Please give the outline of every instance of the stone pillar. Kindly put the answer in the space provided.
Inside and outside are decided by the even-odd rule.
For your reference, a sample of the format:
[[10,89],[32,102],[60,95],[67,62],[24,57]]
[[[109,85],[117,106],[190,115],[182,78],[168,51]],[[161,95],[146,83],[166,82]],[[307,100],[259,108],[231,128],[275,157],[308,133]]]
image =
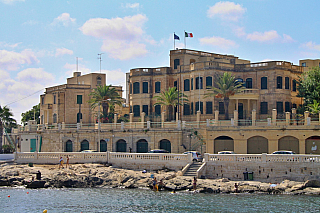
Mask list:
[[145,112],[142,112],[141,115],[141,128],[144,128],[145,116]]
[[289,126],[290,124],[290,112],[286,112],[285,115],[286,113],[286,126]]
[[182,121],[182,128],[185,129],[186,127],[186,121]]
[[270,126],[271,126],[271,118],[267,118],[267,125]]
[[197,128],[200,128],[200,119],[201,111],[197,111]]
[[121,131],[125,130],[124,129],[124,125],[125,125],[124,121],[121,121]]
[[147,121],[147,129],[150,129],[151,125],[150,121]]
[[215,113],[215,125],[218,125],[219,117],[219,111],[217,110],[213,113]]
[[[296,109],[294,108],[292,108],[292,113],[293,125],[296,125]],[[320,118],[320,113],[319,116]],[[320,123],[320,120],[319,121]]]
[[254,108],[252,111],[252,126],[256,126],[256,111]]
[[[304,114],[304,125],[308,125],[308,123],[309,111],[305,111]],[[309,123],[309,125],[310,125],[310,124]]]
[[210,125],[210,119],[206,119],[206,126],[209,127]]
[[61,128],[61,123],[58,123],[58,130],[60,131],[62,127]]
[[235,124],[234,125],[235,121],[234,123],[234,118],[229,119],[231,120],[231,126],[234,126]]
[[62,130],[64,130],[66,126],[65,127],[65,122],[62,122]]
[[299,139],[299,154],[308,154],[310,153],[306,153],[305,146],[305,140],[303,139]]
[[272,125],[276,125],[277,121],[276,123],[277,115],[277,111],[278,110],[274,109],[272,111]]
[[238,111],[236,110],[234,110],[234,126],[238,126]]
[[[179,118],[179,114],[180,113],[176,112],[176,122],[178,122]],[[178,107],[179,107],[179,106],[178,105]]]
[[177,129],[180,130],[181,130],[181,121],[179,119],[177,122]]
[[165,114],[165,112],[162,112],[161,115],[161,127],[164,128]]
[[115,112],[114,117],[114,121],[115,127],[116,127],[118,116]]
[[204,153],[204,161],[207,162],[209,161],[209,153]]
[[268,142],[268,153],[271,153],[278,150],[278,140],[276,139],[269,139]]
[[133,113],[130,113],[129,116],[130,128],[134,127],[132,126],[133,118]]

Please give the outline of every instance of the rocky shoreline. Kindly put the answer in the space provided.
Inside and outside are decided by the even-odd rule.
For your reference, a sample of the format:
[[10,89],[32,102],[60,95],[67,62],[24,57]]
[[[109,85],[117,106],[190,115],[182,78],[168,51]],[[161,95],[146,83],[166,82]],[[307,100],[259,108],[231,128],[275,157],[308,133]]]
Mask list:
[[[79,188],[94,187],[101,188],[105,187],[110,188],[152,188],[152,180],[151,175],[156,176],[157,180],[163,180],[164,186],[161,190],[191,191],[193,187],[192,183],[193,177],[178,176],[177,172],[166,170],[161,170],[143,173],[142,171],[137,171],[118,168],[102,164],[73,164],[66,168],[59,169],[59,165],[35,165],[31,167],[27,164],[5,163],[0,165],[0,186],[8,186],[12,187],[19,186],[24,186],[28,188]],[[302,195],[300,194],[316,195],[320,195],[320,180],[309,180],[305,182],[300,182],[284,180],[280,183],[265,183],[257,181],[232,181],[225,178],[220,179],[198,179],[197,184],[197,192],[202,193],[235,193],[234,184],[238,184],[238,193],[258,193]],[[41,171],[41,180],[36,180],[36,174]]]

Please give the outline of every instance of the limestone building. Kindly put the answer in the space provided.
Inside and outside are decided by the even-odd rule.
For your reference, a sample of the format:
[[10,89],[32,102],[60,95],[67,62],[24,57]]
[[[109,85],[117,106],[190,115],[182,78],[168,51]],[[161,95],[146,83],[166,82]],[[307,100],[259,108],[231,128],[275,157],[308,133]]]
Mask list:
[[201,110],[201,120],[214,119],[214,111],[219,111],[220,120],[224,118],[224,107],[223,100],[211,97],[207,98],[205,96],[208,92],[208,87],[213,85],[217,76],[225,72],[229,72],[236,77],[237,81],[243,83],[246,89],[242,93],[234,95],[230,98],[229,111],[231,118],[234,110],[238,110],[239,119],[250,120],[252,109],[257,110],[257,119],[265,119],[271,116],[273,109],[277,109],[277,115],[279,119],[284,118],[285,112],[289,112],[294,108],[301,104],[301,99],[297,97],[297,86],[296,81],[303,71],[303,67],[284,61],[272,61],[252,63],[248,60],[241,59],[232,55],[225,55],[186,49],[170,50],[170,67],[148,68],[139,68],[131,69],[127,82],[129,90],[129,99],[130,111],[134,113],[135,121],[138,121],[140,114],[144,111],[151,121],[162,112],[169,110],[166,107],[154,106],[156,100],[153,98],[162,91],[166,90],[170,87],[176,87],[187,96],[189,101],[182,106],[174,110],[178,112],[179,120],[192,121],[196,120],[196,112]]
[[[91,110],[88,102],[90,98],[89,95],[97,86],[106,84],[106,75],[102,73],[92,73],[85,75],[81,75],[81,72],[74,72],[73,77],[67,79],[67,84],[60,85],[46,88],[45,93],[40,96],[40,123],[50,125],[59,123],[72,124],[80,123],[80,121],[83,123],[95,123],[96,119],[96,112]],[[116,113],[121,114],[123,113],[123,107],[116,106],[115,111]],[[122,86],[114,86],[121,97],[122,97]]]

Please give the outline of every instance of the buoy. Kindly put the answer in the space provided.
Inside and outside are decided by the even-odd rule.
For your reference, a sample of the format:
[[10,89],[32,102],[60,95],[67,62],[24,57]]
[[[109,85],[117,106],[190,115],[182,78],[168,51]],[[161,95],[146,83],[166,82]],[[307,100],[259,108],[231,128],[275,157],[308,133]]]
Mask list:
[[7,196],[10,198],[10,195]]
[[47,212],[46,208],[43,212],[43,213],[47,213]]
[[29,194],[29,192],[26,193]]

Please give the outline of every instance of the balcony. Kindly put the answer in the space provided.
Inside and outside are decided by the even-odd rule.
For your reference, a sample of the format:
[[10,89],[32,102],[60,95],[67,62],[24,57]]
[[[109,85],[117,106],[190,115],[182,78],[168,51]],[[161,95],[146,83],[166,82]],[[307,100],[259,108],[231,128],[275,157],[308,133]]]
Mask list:
[[230,99],[236,100],[237,99],[245,99],[258,100],[259,98],[259,89],[246,89],[241,92],[236,94],[235,95],[230,97]]

